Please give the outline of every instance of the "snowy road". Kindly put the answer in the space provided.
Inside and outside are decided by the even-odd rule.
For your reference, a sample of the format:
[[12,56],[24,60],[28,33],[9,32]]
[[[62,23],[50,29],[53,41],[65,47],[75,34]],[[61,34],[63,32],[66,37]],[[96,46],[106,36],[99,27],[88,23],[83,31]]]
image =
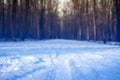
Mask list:
[[50,40],[46,41],[36,41],[16,42],[10,42],[0,43],[0,80],[120,80],[120,48],[119,46],[111,45],[107,45],[90,42],[84,41],[61,40],[60,40]]

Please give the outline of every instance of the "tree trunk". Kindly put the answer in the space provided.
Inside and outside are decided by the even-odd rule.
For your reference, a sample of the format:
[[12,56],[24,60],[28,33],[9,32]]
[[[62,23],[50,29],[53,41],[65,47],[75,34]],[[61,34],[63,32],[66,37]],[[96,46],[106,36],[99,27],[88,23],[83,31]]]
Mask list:
[[12,26],[11,24],[12,32],[12,39],[15,38],[16,25],[16,19],[17,21],[16,17],[17,7],[17,0],[13,0],[12,7]]
[[96,0],[92,1],[94,2],[93,5],[94,3],[93,10],[93,30],[94,36],[94,40],[96,40]]
[[116,8],[117,20],[117,41],[120,41],[120,0],[115,0],[116,2]]
[[1,22],[2,32],[2,36],[4,39],[5,35],[5,9],[4,4],[4,0],[2,0],[1,3],[2,4],[1,7]]

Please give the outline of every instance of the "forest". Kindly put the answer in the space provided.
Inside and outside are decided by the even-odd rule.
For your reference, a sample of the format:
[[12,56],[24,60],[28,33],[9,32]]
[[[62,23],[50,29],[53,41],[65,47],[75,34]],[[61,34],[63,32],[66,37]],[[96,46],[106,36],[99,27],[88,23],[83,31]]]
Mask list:
[[84,40],[105,41],[119,41],[120,43],[120,0],[0,0],[0,40],[18,40],[33,39],[37,40],[50,39],[65,39]]

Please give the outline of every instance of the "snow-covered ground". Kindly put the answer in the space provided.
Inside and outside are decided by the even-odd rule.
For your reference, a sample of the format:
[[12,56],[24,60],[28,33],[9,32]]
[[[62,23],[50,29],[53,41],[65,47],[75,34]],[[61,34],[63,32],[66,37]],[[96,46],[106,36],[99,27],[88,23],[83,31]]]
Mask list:
[[114,45],[109,45],[101,44],[90,42],[84,41],[64,40],[47,40],[45,41],[36,41],[16,42],[0,42],[0,80],[120,80],[120,46]]

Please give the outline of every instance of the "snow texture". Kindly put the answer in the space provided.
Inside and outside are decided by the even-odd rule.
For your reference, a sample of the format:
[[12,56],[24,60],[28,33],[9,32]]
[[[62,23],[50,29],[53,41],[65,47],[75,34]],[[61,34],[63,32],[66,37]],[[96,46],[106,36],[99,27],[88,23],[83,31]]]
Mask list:
[[0,45],[0,80],[120,80],[120,47],[116,45],[102,44],[91,42],[84,41],[66,40],[47,40],[45,41],[36,41],[16,42],[1,42]]

